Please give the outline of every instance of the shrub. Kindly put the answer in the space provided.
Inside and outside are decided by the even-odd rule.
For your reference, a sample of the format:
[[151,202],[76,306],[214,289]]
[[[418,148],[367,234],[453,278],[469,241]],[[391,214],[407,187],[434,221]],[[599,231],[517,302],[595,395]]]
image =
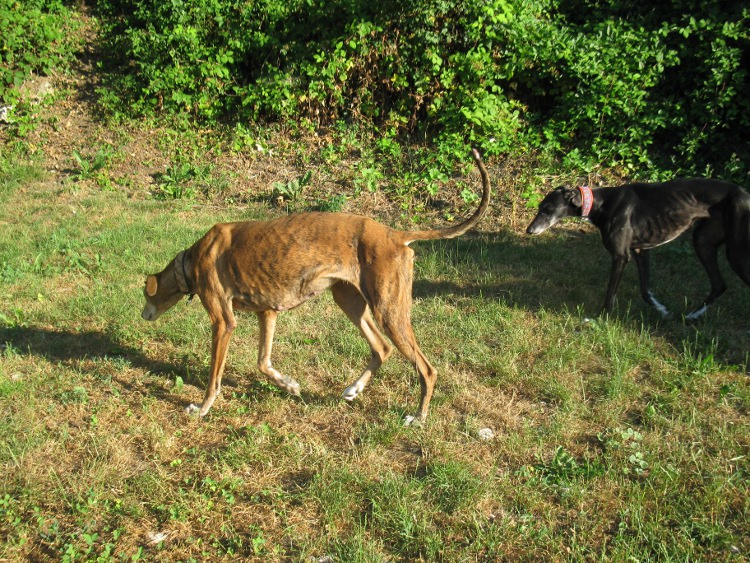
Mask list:
[[17,90],[31,73],[48,75],[58,68],[64,68],[72,57],[71,26],[72,22],[71,13],[61,0],[0,0],[0,79],[0,102],[13,103],[18,94]]
[[592,0],[483,0],[475,3],[456,0],[406,0],[315,2],[308,0],[175,0],[165,3],[154,0],[98,0],[105,19],[107,52],[121,54],[109,77],[109,100],[115,95],[140,112],[188,112],[202,120],[295,120],[321,127],[340,120],[354,120],[390,138],[428,139],[437,150],[423,166],[444,173],[465,157],[466,143],[480,146],[488,155],[533,149],[562,154],[572,168],[588,169],[601,164],[657,173],[718,171],[742,176],[746,171],[747,143],[750,132],[750,90],[747,73],[750,9],[735,2],[676,0],[654,6],[623,0],[603,4]]

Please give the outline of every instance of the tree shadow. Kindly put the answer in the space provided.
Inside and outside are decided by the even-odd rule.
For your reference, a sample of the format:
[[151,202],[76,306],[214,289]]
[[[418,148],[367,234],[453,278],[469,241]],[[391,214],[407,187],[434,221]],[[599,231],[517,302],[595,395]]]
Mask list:
[[[0,349],[10,346],[18,351],[52,363],[81,368],[80,363],[86,360],[125,360],[131,367],[159,376],[180,377],[185,383],[205,390],[205,381],[198,376],[188,356],[173,362],[165,362],[146,355],[143,351],[123,343],[117,336],[106,331],[88,331],[58,330],[29,326],[0,327]],[[264,380],[262,376],[241,382],[235,373],[225,373],[221,383],[225,393],[231,390],[241,392],[254,400],[261,400],[272,395],[285,393]],[[188,400],[159,385],[148,385],[149,393],[160,400],[169,402],[181,409],[189,404]],[[329,394],[307,391],[301,399],[289,396],[293,400],[309,404],[333,404],[338,401]],[[134,382],[124,377],[113,376],[112,380],[129,392],[143,391]]]
[[[192,373],[187,360],[176,363],[157,360],[146,355],[142,351],[122,343],[116,336],[105,331],[90,331],[56,330],[31,326],[0,327],[0,343],[41,359],[67,366],[73,366],[84,360],[105,360],[124,359],[131,366],[156,375],[169,374],[179,376],[187,383],[200,386],[199,382]],[[149,392],[158,398],[182,407],[187,406],[167,389],[157,386],[149,386]],[[136,385],[131,381],[123,377],[112,377],[114,381],[130,392],[137,391]]]
[[[538,237],[520,236],[514,231],[476,232],[457,239],[421,243],[417,250],[417,265],[422,255],[430,254],[433,261],[440,261],[440,272],[430,271],[421,276],[418,265],[413,290],[414,298],[480,297],[500,300],[513,307],[533,312],[544,310],[564,314],[580,314],[582,318],[597,316],[603,301],[609,275],[610,259],[597,232],[588,226],[569,223]],[[711,355],[723,363],[734,365],[747,364],[750,333],[745,313],[750,307],[750,289],[737,278],[721,258],[720,265],[729,289],[703,319],[695,323],[686,323],[683,318],[707,293],[709,284],[705,273],[693,251],[689,232],[673,243],[652,251],[652,291],[672,312],[672,318],[666,319],[641,299],[635,264],[627,266],[617,297],[616,311],[609,318],[638,330],[646,325],[651,333],[668,341],[678,350],[687,349],[705,356]]]

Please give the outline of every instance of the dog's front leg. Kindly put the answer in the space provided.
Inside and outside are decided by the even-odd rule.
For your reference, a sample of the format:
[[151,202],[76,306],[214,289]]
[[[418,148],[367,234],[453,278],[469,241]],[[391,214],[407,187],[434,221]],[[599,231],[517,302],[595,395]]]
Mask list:
[[625,266],[627,265],[628,259],[627,255],[612,255],[610,276],[603,306],[602,313],[606,312],[608,313],[612,311],[614,306],[614,301],[622,276]]
[[221,380],[225,366],[227,352],[232,332],[236,326],[236,321],[231,309],[223,309],[219,315],[210,314],[212,325],[212,339],[211,362],[208,386],[202,404],[198,406],[192,404],[187,407],[186,411],[190,414],[197,411],[202,418],[207,414],[220,392],[221,388]]
[[655,308],[661,314],[664,319],[669,318],[671,314],[667,307],[666,307],[657,300],[650,289],[650,266],[649,251],[644,249],[635,249],[633,253],[638,271],[641,294],[644,301]]
[[259,346],[258,367],[259,371],[265,375],[277,386],[296,396],[300,396],[300,384],[291,377],[285,376],[273,368],[271,361],[271,354],[276,323],[278,313],[274,311],[262,311],[257,313],[260,330]]

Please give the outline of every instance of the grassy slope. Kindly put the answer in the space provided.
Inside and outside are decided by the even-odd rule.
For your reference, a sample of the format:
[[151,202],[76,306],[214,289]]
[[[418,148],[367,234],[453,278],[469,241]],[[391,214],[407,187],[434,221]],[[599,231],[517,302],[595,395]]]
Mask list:
[[[744,558],[750,550],[748,499],[748,363],[750,291],[729,274],[730,290],[704,321],[693,326],[661,320],[639,302],[633,267],[627,270],[615,318],[584,321],[602,300],[608,260],[596,234],[573,224],[532,240],[521,234],[529,215],[519,210],[517,186],[496,163],[489,163],[498,192],[492,214],[478,232],[454,241],[417,245],[414,326],[424,350],[440,373],[430,418],[424,427],[402,428],[402,417],[416,406],[416,375],[404,360],[394,355],[361,398],[349,405],[337,397],[366,364],[367,347],[327,294],[281,317],[274,354],[276,367],[300,379],[304,400],[292,399],[259,379],[256,372],[257,323],[244,315],[233,338],[223,392],[206,421],[185,417],[181,408],[202,397],[209,358],[210,329],[200,303],[181,304],[153,325],[140,320],[144,274],[159,269],[216,221],[268,217],[284,212],[257,195],[288,166],[316,170],[316,194],[333,194],[356,165],[340,157],[338,140],[265,137],[277,156],[252,156],[253,141],[234,151],[200,147],[201,132],[110,129],[94,124],[75,140],[65,134],[65,117],[37,133],[41,160],[26,166],[5,160],[0,185],[0,403],[3,420],[0,430],[0,559],[97,560],[320,560],[327,555],[337,561],[612,560],[680,560]],[[707,289],[686,241],[660,249],[654,262],[655,294],[682,313]],[[153,200],[155,171],[186,156],[187,148],[218,163],[205,185],[226,192],[191,200]],[[399,219],[385,195],[347,191],[349,208],[393,223]],[[89,156],[104,147],[115,147],[104,170],[85,178],[69,161],[74,146]],[[484,427],[495,432],[492,441],[477,437]]]

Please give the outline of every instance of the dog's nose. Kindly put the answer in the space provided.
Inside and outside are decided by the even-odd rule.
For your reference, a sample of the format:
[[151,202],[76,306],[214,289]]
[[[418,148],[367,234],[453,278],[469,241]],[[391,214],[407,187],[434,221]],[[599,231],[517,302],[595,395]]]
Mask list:
[[547,225],[544,225],[539,221],[535,219],[526,229],[526,234],[530,235],[534,235],[539,234],[547,229]]

